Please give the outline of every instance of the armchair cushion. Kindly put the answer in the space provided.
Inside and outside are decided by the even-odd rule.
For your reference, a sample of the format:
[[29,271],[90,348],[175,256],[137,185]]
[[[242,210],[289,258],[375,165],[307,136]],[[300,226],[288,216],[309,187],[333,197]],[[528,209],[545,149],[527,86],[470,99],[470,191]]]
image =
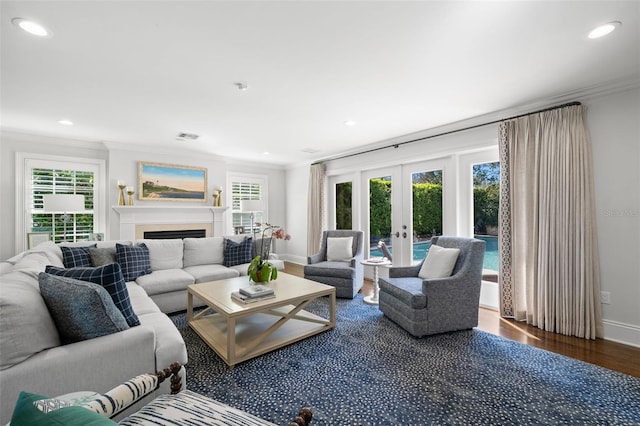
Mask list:
[[353,256],[352,248],[353,244],[353,237],[327,237],[327,261],[343,261],[350,260]]
[[391,295],[408,306],[415,309],[426,308],[427,298],[423,291],[423,279],[418,277],[404,277],[402,278],[386,278],[379,281],[380,289],[385,292]]
[[304,269],[305,275],[312,276],[320,276],[351,279],[355,275],[355,271],[349,262],[339,261],[326,261],[310,265],[306,265]]
[[446,248],[436,245],[431,245],[426,258],[418,274],[419,277],[424,279],[441,278],[445,278],[450,276],[454,268],[460,252],[460,248]]

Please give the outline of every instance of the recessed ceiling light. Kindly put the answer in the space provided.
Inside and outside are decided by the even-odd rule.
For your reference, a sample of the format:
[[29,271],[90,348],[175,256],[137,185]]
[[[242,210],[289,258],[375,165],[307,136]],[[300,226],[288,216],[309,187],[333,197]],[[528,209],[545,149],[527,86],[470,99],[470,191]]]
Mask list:
[[59,120],[58,123],[62,125],[71,126],[73,125],[73,122],[69,120],[63,119],[61,120]]
[[270,152],[266,151],[262,153],[264,154],[262,155],[270,155]]
[[348,120],[344,122],[344,125],[348,126],[352,126],[356,125],[356,122],[351,120]]
[[611,33],[617,28],[621,26],[621,22],[617,21],[613,21],[606,24],[599,26],[594,29],[589,33],[588,38],[593,39],[602,37]]
[[45,27],[33,21],[23,18],[13,18],[12,23],[28,33],[41,37],[50,37],[54,34],[45,28]]

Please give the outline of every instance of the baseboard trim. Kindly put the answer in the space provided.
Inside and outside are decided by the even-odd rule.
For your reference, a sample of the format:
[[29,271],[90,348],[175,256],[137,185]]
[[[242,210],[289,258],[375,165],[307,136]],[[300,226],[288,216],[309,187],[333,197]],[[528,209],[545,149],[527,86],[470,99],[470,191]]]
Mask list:
[[606,319],[603,320],[604,332],[604,339],[615,342],[631,346],[640,348],[640,326],[633,325]]
[[498,311],[499,309],[498,303],[499,297],[498,283],[484,280],[482,282],[480,297],[480,306],[487,309]]

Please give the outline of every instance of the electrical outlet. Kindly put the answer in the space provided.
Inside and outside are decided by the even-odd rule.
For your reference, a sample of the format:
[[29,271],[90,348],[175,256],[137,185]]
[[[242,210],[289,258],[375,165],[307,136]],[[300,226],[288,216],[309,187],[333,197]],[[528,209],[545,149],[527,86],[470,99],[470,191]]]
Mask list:
[[610,296],[610,292],[601,291],[601,303],[604,304],[610,304],[611,302]]

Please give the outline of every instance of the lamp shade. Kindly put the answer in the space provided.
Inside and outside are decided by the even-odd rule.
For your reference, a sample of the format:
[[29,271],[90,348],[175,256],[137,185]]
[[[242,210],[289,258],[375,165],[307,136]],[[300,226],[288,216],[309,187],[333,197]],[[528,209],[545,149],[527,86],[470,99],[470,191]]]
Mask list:
[[263,200],[241,200],[240,205],[241,211],[244,212],[260,212],[264,211],[265,206]]
[[52,213],[57,212],[63,213],[74,212],[85,212],[85,199],[83,195],[73,194],[47,194],[43,196],[43,211]]

